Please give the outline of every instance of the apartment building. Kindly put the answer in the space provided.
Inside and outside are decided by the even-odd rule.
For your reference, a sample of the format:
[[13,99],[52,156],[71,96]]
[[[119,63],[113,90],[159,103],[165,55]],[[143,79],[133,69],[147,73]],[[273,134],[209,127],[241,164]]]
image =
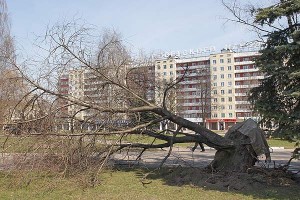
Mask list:
[[210,118],[211,112],[211,89],[209,57],[201,57],[197,58],[177,59],[176,62],[176,75],[177,79],[182,79],[179,83],[177,87],[176,94],[176,98],[177,106],[176,113],[181,116],[193,122],[198,123],[204,125],[205,119]]
[[[229,50],[223,50],[219,53],[216,53],[204,56],[197,56],[185,58],[180,58],[176,56],[170,56],[160,59],[156,59],[153,65],[149,66],[133,67],[135,66],[128,67],[127,71],[130,71],[128,79],[131,81],[130,86],[134,91],[144,93],[146,99],[150,101],[155,101],[156,105],[161,105],[163,100],[163,92],[167,85],[182,78],[180,83],[169,93],[167,105],[170,110],[183,117],[191,121],[204,125],[208,128],[214,130],[226,130],[235,123],[242,121],[248,118],[257,118],[248,99],[250,89],[259,85],[264,76],[256,67],[254,59],[260,54],[256,52],[236,52]],[[96,104],[109,107],[115,105],[126,107],[128,102],[124,102],[125,97],[113,98],[114,93],[119,94],[123,94],[118,89],[111,86],[102,87],[103,83],[101,80],[88,70],[76,69],[60,77],[59,84],[59,93],[72,95],[73,97],[87,101]],[[76,116],[79,119],[86,119],[96,114],[91,110],[77,113]],[[68,114],[73,114],[81,108],[77,106],[70,106],[68,109]],[[109,116],[97,116],[99,119],[104,118],[114,120]],[[124,119],[128,120],[125,115],[121,117],[119,115],[116,120]],[[142,84],[144,90],[137,90]]]
[[[256,68],[254,61],[255,57],[259,56],[258,52],[241,52],[237,53],[230,50],[223,50],[219,53],[211,54],[208,56],[201,56],[190,58],[186,58],[182,59],[169,57],[164,60],[162,59],[156,61],[156,66],[155,71],[157,80],[162,80],[167,82],[179,78],[184,74],[185,78],[178,85],[176,89],[176,97],[174,101],[176,102],[176,113],[185,118],[196,123],[205,124],[207,128],[214,130],[226,130],[235,123],[242,121],[248,118],[257,118],[248,99],[250,89],[259,85],[260,81],[264,78],[263,74]],[[161,93],[156,92],[156,97],[157,103],[161,103]],[[173,69],[175,64],[176,70]]]
[[211,93],[212,97],[211,108],[212,109],[211,114],[211,118],[206,120],[207,128],[214,130],[221,130],[228,129],[228,127],[236,123],[235,108],[235,103],[234,80],[234,58],[235,54],[231,51],[227,50],[224,50],[220,53],[209,55],[210,63],[211,79],[212,89]]

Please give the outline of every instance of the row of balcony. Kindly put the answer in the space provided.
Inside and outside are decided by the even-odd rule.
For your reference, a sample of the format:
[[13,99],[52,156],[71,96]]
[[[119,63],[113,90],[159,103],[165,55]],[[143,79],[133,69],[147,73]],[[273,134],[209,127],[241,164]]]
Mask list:
[[238,88],[250,88],[257,87],[260,85],[258,84],[251,84],[247,85],[236,85],[233,87]]
[[248,77],[235,77],[235,81],[246,80],[257,80],[264,79],[264,76],[250,76]]

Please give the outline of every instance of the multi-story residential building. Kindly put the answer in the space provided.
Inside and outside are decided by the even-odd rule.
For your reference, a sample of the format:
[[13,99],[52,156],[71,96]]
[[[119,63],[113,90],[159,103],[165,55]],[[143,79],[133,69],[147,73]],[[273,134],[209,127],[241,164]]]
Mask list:
[[236,53],[234,60],[235,82],[235,107],[237,120],[240,121],[250,117],[256,117],[255,113],[253,113],[252,107],[248,99],[249,92],[251,88],[259,86],[260,83],[264,77],[263,73],[257,69],[254,61],[255,57],[260,55],[256,52],[248,52],[244,53]]
[[206,124],[209,129],[218,130],[223,130],[229,128],[227,127],[236,123],[235,108],[234,78],[234,54],[232,51],[224,50],[219,53],[210,55],[210,67],[211,75],[212,93],[211,91],[212,97],[212,102],[211,106],[212,110],[211,114],[211,118],[206,120]]
[[198,123],[203,125],[206,118],[210,118],[211,110],[211,92],[210,69],[209,61],[208,57],[201,57],[197,58],[177,59],[176,62],[176,75],[177,79],[183,78],[183,80],[179,82],[176,92],[176,103],[177,101],[176,110],[177,114],[193,122]]
[[[205,56],[201,56],[186,58],[179,58],[170,56],[164,59],[156,59],[153,66],[129,67],[126,69],[129,73],[127,79],[131,81],[129,84],[134,91],[143,93],[144,97],[150,101],[155,101],[156,105],[161,105],[163,100],[163,91],[169,84],[178,80],[182,79],[180,83],[169,93],[167,105],[168,109],[189,120],[203,125],[212,130],[225,130],[237,122],[250,118],[258,117],[253,112],[250,102],[248,100],[249,90],[254,87],[258,86],[260,82],[264,77],[262,73],[258,71],[255,65],[254,58],[260,55],[256,52],[243,52],[237,53],[230,50],[223,50],[219,53],[216,53]],[[59,93],[72,95],[73,97],[104,106],[108,107],[115,105],[126,107],[131,103],[125,102],[123,97],[113,98],[113,93],[122,94],[117,89],[111,86],[107,86],[103,87],[103,82],[88,70],[83,70],[80,69],[71,71],[66,75],[61,76],[59,83]],[[96,114],[91,111],[86,111],[75,114],[78,119],[86,119]],[[68,115],[73,114],[81,108],[77,106],[70,106],[68,110]],[[139,85],[145,90],[138,90]],[[99,118],[108,118],[110,117],[96,116]],[[123,119],[127,119],[124,114]]]
[[[170,57],[164,60],[162,59],[156,61],[156,80],[161,80],[168,81],[180,78],[184,73],[185,77],[178,85],[176,92],[176,97],[174,101],[176,102],[176,112],[183,117],[197,123],[205,123],[206,127],[213,130],[222,130],[227,129],[234,124],[247,118],[256,118],[257,116],[253,113],[251,105],[248,99],[250,89],[259,85],[260,81],[265,77],[255,66],[254,58],[260,55],[256,52],[247,52],[237,53],[230,50],[222,50],[221,52],[205,56],[181,59]],[[162,92],[156,92],[156,97],[157,103],[161,103],[161,96]],[[172,70],[174,65],[176,65],[176,71]],[[207,92],[211,93],[208,96]]]

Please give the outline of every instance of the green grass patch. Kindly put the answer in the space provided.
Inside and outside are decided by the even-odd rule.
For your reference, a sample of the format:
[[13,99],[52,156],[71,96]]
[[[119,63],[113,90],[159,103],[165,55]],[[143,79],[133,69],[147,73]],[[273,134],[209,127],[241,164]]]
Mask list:
[[[8,174],[0,172],[0,193],[1,199],[94,199],[127,200],[156,199],[154,200],[183,199],[189,200],[198,199],[220,199],[218,200],[233,199],[297,199],[297,191],[294,187],[274,188],[266,187],[262,190],[255,190],[246,192],[232,191],[226,191],[227,187],[221,190],[211,189],[205,187],[192,184],[174,184],[170,179],[182,176],[182,172],[169,175],[171,170],[167,169],[162,172],[151,172],[139,169],[132,169],[128,170],[113,171],[107,170],[99,176],[99,184],[94,187],[88,186],[88,180],[86,176],[79,176],[68,178],[62,178],[54,174],[45,172],[35,173],[32,172],[26,175],[22,175],[17,173],[12,173]],[[151,173],[147,177],[147,179],[143,179],[147,173]]]
[[295,147],[296,143],[297,142],[292,142],[287,140],[276,138],[270,138],[272,139],[267,139],[267,141],[270,147],[284,147],[286,149],[294,149],[296,146]]

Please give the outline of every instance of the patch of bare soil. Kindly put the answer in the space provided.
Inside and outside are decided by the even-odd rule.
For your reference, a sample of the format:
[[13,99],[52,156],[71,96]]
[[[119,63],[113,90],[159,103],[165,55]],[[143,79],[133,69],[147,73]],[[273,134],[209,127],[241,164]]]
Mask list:
[[251,191],[268,187],[281,187],[300,186],[295,179],[294,181],[292,174],[289,174],[281,170],[272,169],[252,168],[247,171],[247,173],[229,172],[212,172],[206,169],[188,168],[183,168],[179,167],[179,168],[168,169],[164,171],[162,175],[170,185],[188,185],[202,187],[209,189],[213,189],[221,191]]

